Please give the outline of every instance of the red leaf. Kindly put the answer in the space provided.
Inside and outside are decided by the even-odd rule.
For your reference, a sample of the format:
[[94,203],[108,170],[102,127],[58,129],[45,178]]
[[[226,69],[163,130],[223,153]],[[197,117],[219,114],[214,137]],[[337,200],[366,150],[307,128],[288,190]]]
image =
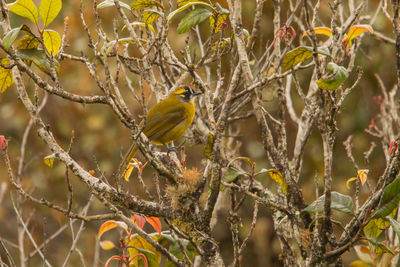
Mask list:
[[139,228],[143,229],[144,226],[146,222],[146,218],[145,217],[140,215],[135,214],[131,216],[131,219],[137,224]]
[[4,149],[6,145],[6,141],[4,136],[2,135],[0,135],[0,148],[3,149]]
[[161,223],[158,217],[146,217],[147,222],[151,224],[155,231],[156,230],[159,234],[161,237]]

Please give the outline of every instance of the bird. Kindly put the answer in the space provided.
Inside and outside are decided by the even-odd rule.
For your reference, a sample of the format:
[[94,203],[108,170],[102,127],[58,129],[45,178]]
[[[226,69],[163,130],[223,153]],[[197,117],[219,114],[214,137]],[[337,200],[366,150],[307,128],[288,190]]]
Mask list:
[[[195,114],[195,106],[192,100],[195,96],[202,94],[202,92],[197,92],[188,86],[184,86],[174,90],[166,99],[164,99],[158,103],[149,110],[145,119],[141,124],[143,128],[143,132],[152,143],[156,145],[165,145],[181,137],[192,124]],[[126,154],[119,169],[124,169],[123,175],[127,181],[129,179],[129,175],[125,175],[129,167],[129,163],[137,152],[138,148],[135,142],[133,142]]]

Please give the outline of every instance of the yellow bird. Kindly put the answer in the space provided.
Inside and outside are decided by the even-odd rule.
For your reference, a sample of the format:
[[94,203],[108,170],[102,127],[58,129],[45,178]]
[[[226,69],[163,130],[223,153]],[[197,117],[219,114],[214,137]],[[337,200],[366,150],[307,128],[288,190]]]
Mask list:
[[[192,100],[193,97],[202,93],[192,90],[188,85],[175,90],[165,99],[161,101],[149,110],[149,111],[144,122],[144,127],[143,132],[152,143],[156,145],[164,145],[176,140],[183,135],[188,128],[189,128],[193,121],[195,113],[195,106]],[[129,163],[137,152],[138,148],[134,142],[129,149],[120,167],[125,168],[124,175],[129,166]]]

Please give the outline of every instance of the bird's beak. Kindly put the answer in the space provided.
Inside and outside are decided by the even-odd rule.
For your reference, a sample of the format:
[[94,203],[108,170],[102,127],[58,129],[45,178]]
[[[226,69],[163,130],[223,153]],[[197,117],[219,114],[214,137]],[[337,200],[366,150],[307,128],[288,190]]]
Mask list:
[[195,92],[194,91],[193,96],[196,96],[204,93],[200,91],[201,92]]

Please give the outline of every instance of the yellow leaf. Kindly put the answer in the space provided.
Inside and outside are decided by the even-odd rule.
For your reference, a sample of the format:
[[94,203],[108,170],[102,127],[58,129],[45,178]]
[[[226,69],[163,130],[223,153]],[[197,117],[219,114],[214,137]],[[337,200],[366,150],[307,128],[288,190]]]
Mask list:
[[138,168],[139,170],[139,161],[137,159],[133,158],[132,161],[134,162],[131,162],[127,165],[126,170],[124,175],[124,179],[129,182],[129,179],[132,172],[134,168]]
[[287,185],[281,173],[278,171],[274,169],[272,169],[267,172],[271,178],[272,179],[276,182],[281,185],[281,189],[284,194],[286,195],[287,193]]
[[138,266],[138,257],[135,257],[139,254],[142,254],[142,252],[135,248],[143,249],[149,251],[155,255],[157,259],[157,262],[160,263],[161,261],[161,254],[149,243],[143,238],[138,235],[130,239],[129,246],[129,250],[130,258],[133,259],[132,264],[133,262],[133,266]]
[[361,169],[363,170],[358,170],[357,178],[359,178],[361,182],[362,185],[364,185],[364,183],[365,183],[367,179],[367,175],[369,171],[368,169]]
[[[314,29],[314,33],[317,34],[329,36],[332,36],[332,32],[330,28],[324,27],[317,27],[315,28]],[[304,37],[312,33],[311,32],[310,30],[307,30],[303,35],[302,37]]]
[[152,23],[156,20],[161,16],[163,16],[163,13],[155,10],[146,10],[142,12],[142,16],[143,20],[146,24],[150,24]]
[[51,30],[45,30],[43,33],[43,39],[44,45],[47,51],[53,56],[55,56],[58,52],[61,46],[61,38],[59,34],[55,31]]
[[226,46],[226,45],[231,44],[231,39],[229,38],[223,38],[218,44],[218,46],[214,45],[211,48],[212,52],[213,51],[218,47],[220,49],[221,49]]
[[347,34],[347,38],[351,41],[352,40],[356,37],[361,35],[362,34],[367,31],[371,33],[372,34],[374,33],[373,29],[370,25],[366,24],[362,24],[364,25],[355,25],[350,28]]
[[134,12],[134,10],[139,10],[144,9],[148,7],[155,6],[160,7],[161,9],[163,8],[161,4],[159,2],[152,0],[137,0],[132,3],[131,8]]
[[353,261],[352,264],[351,262],[349,266],[352,267],[370,267],[370,265],[366,263],[364,263],[364,262],[360,260],[355,260],[357,261]]
[[[11,86],[14,82],[11,69],[7,69],[0,67],[0,92],[3,93],[7,88]],[[10,65],[9,59],[7,58],[3,58],[1,61],[2,64],[6,66]]]
[[99,243],[101,248],[104,250],[109,250],[115,247],[114,243],[108,240],[104,240],[106,241],[100,241],[100,243]]
[[350,182],[357,180],[357,177],[351,177],[353,178],[349,178],[346,183],[346,187],[350,190],[350,184],[349,186]]
[[43,158],[43,160],[44,164],[49,167],[52,168],[54,163],[55,155],[53,154],[50,155]]
[[214,135],[210,132],[209,134],[207,143],[204,150],[204,154],[206,158],[211,159],[213,149],[214,141]]
[[248,163],[251,167],[253,163],[252,160],[248,157],[238,157],[236,158],[235,158],[228,163],[228,167],[229,166],[234,162],[238,160],[239,160],[243,161],[247,163]]
[[37,48],[39,44],[39,40],[34,36],[30,35],[25,35],[27,36],[22,37],[19,41],[17,45],[17,49],[33,49]]
[[33,2],[32,0],[18,0],[5,6],[12,12],[20,16],[27,18],[33,22],[37,25],[38,23],[39,16],[37,8]]
[[108,231],[117,227],[119,227],[125,230],[126,231],[128,231],[128,229],[127,225],[123,222],[119,221],[110,220],[105,222],[100,226],[98,234],[98,238],[100,239],[103,234]]
[[[384,229],[388,228],[390,226],[390,222],[387,220],[383,218],[376,218],[378,219],[374,219],[370,220],[368,224],[364,226],[363,230],[366,237],[368,238],[377,239]],[[396,208],[387,216],[394,218],[397,212],[397,208]]]
[[[130,23],[130,25],[135,26],[148,27],[150,31],[153,31],[151,32],[155,33],[155,31],[152,25],[141,22],[134,22]],[[126,27],[127,26],[123,26],[121,30],[121,31],[125,29]]]
[[215,25],[216,26],[215,33],[218,33],[221,29],[222,26],[225,22],[228,16],[228,13],[222,13],[218,15],[217,21],[215,24],[215,20],[214,16],[210,16],[209,19],[210,26],[211,30],[214,30]]
[[344,34],[343,39],[343,44],[348,47],[351,47],[352,44],[351,39],[350,41],[347,35],[348,34]]
[[62,1],[60,0],[42,0],[40,3],[39,8],[39,12],[45,28],[48,25],[55,19],[62,7]]

